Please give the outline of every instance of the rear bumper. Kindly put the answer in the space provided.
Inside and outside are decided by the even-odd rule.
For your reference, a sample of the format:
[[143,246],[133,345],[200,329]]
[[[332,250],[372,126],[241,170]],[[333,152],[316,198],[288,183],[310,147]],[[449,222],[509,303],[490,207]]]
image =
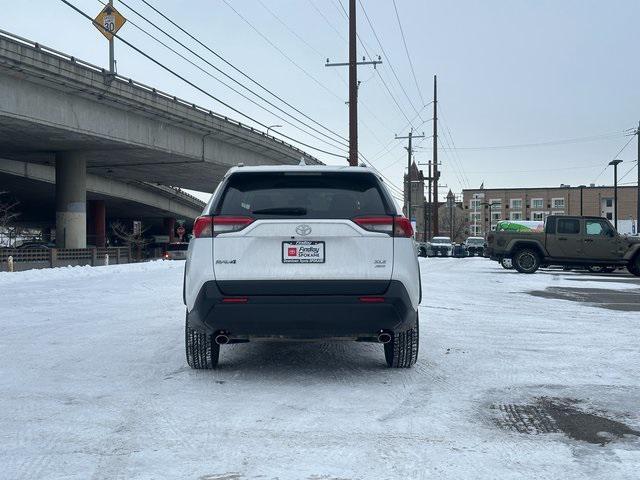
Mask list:
[[[342,338],[368,340],[374,339],[381,330],[402,330],[414,327],[417,320],[417,311],[413,309],[408,293],[403,284],[397,281],[385,282],[386,289],[378,295],[375,303],[362,302],[368,295],[356,294],[359,282],[335,282],[349,294],[337,294],[329,290],[329,294],[274,294],[264,295],[256,294],[243,296],[243,303],[225,303],[224,299],[230,297],[224,295],[215,281],[204,283],[197,297],[194,307],[186,316],[190,327],[209,334],[224,330],[231,339],[270,338]],[[306,284],[311,291],[316,291],[312,281],[279,282],[276,291],[281,289],[283,283],[290,283],[291,291],[300,292]],[[269,281],[263,281],[261,286],[252,281],[251,291],[274,291]],[[224,291],[242,292],[242,281],[232,288],[227,281]],[[364,291],[370,291],[370,283],[362,282]]]

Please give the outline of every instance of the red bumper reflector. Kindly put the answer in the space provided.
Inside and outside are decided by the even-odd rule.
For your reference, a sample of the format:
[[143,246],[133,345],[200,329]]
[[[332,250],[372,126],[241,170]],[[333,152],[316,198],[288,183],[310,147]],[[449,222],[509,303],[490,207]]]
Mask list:
[[221,301],[224,303],[246,303],[248,302],[248,298],[246,297],[228,297],[230,298],[225,298]]
[[360,301],[363,303],[382,303],[385,301],[384,297],[360,297]]

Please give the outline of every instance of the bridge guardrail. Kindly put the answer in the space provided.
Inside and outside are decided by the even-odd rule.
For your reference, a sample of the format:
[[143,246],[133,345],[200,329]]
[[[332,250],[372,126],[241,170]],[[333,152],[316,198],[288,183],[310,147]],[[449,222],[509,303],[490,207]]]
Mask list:
[[0,271],[8,271],[8,257],[13,257],[14,271],[21,271],[36,268],[89,265],[98,266],[104,265],[105,255],[109,254],[109,264],[131,263],[132,259],[130,248],[126,247],[107,247],[105,248],[69,249],[44,248],[40,249],[26,249],[0,248]]

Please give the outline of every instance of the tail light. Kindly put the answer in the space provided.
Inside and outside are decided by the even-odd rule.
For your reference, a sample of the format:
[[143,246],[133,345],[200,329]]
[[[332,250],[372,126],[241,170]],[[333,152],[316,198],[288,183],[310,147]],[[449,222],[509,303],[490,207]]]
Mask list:
[[411,222],[405,217],[395,217],[394,227],[394,231],[393,236],[398,237],[406,237],[408,238],[413,237],[414,231]]
[[219,234],[235,232],[239,231],[243,229],[254,221],[251,217],[225,216],[214,216],[213,219],[213,237]]
[[354,222],[364,229],[370,231],[385,233],[392,235],[393,231],[393,217],[389,216],[377,216],[375,217],[358,217],[353,219]]
[[202,216],[195,219],[193,230],[193,234],[195,238],[209,238],[213,236],[213,217],[207,216]]
[[195,238],[210,238],[219,234],[240,231],[254,221],[249,217],[223,216],[201,216],[196,219],[193,229],[193,234]]
[[366,230],[377,232],[385,233],[395,237],[406,237],[408,238],[413,236],[413,229],[411,223],[407,218],[400,216],[396,217],[388,216],[372,216],[370,217],[357,217],[353,219],[354,222]]

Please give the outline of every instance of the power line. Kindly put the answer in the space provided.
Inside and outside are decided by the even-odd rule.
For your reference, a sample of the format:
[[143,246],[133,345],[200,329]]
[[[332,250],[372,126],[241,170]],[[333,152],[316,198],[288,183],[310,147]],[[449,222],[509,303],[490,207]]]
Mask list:
[[[261,0],[257,0],[265,10],[266,10],[294,36],[315,53],[324,58],[324,55],[295,31]],[[378,138],[373,131],[364,121],[360,120],[360,123],[372,134],[374,138],[378,139]],[[331,69],[337,74],[339,79],[346,85],[348,85],[346,81],[338,69]],[[331,27],[331,24],[310,0],[308,1],[320,14]],[[367,105],[362,105],[381,125],[386,126],[365,106]],[[369,79],[361,81],[361,85],[365,83],[373,77],[376,73],[373,73]],[[332,27],[336,32],[338,31]]]
[[[230,4],[228,0],[222,0],[226,5],[256,33],[271,46],[275,49],[286,59],[315,83],[334,97],[341,101],[344,99],[328,88],[305,69],[296,62],[279,47],[274,43],[265,35],[259,30],[245,17]],[[146,3],[146,0],[142,0]]]
[[[380,158],[388,153],[393,150],[393,148],[400,146],[393,137],[380,151],[373,155],[373,159],[376,160]],[[414,117],[401,128],[395,131],[403,131],[410,127],[415,120],[419,115],[415,115]],[[433,121],[433,118],[429,118],[425,120],[416,127],[414,129],[418,130],[424,125],[429,122]],[[422,111],[423,109],[434,103],[432,101],[422,107]]]
[[[268,128],[268,126],[221,100],[165,65],[116,33],[111,34],[138,53],[158,66],[184,82],[203,94],[226,107],[245,118],[264,128]],[[280,133],[281,136],[306,147],[335,157],[344,158],[344,155],[338,154],[309,145],[285,134]],[[73,4],[66,0],[59,0],[63,3],[68,6],[95,25],[101,26],[96,22],[86,13]]]
[[[335,148],[340,148],[345,146],[345,144],[331,137],[287,112],[227,74],[188,47],[131,7],[125,2],[121,0],[122,4],[138,16],[208,65],[268,104],[284,114],[328,139],[333,143],[330,143],[326,140],[313,134],[308,132],[279,115],[274,113],[265,107],[217,77],[171,47],[158,38],[141,27],[129,19],[131,25],[160,44],[191,65],[217,81],[245,99],[263,110],[305,134]],[[102,0],[98,0],[99,3],[105,4]]]
[[446,121],[444,113],[442,109],[442,105],[440,103],[441,122],[445,128],[445,141],[447,134],[452,148],[449,153],[452,155],[457,162],[462,178],[466,183],[467,187],[470,187],[470,183],[465,171],[463,162],[461,160],[448,124]]
[[297,33],[272,10],[261,0],[258,0],[258,3],[273,17],[288,31],[300,41],[310,49],[315,52],[321,59],[324,55],[313,46],[304,38]]
[[[348,42],[346,38],[335,26],[322,12],[315,4],[312,0],[308,0],[309,3],[320,16],[329,27],[346,43]],[[362,103],[361,105],[367,112],[370,116],[378,122],[378,124],[392,133],[387,124],[381,120],[379,118],[367,105],[366,103]],[[331,69],[335,71],[343,83],[348,86],[347,82],[337,69]],[[367,125],[364,121],[360,120],[363,126],[368,129],[372,134],[373,132]],[[375,134],[373,138],[377,138]]]
[[332,30],[346,43],[347,43],[347,39],[346,38],[327,18],[322,12],[315,4],[312,0],[308,0],[308,1],[316,11]]
[[227,60],[221,55],[182,27],[161,11],[146,0],[140,0],[146,5],[168,22],[227,65],[235,71],[278,100],[310,121],[321,127],[332,134],[346,141],[346,139],[336,132],[328,128],[321,123],[315,120],[259,82]]
[[422,104],[424,104],[424,100],[415,74],[413,63],[410,56],[403,29],[399,14],[397,7],[396,0],[393,0],[393,4],[398,24],[401,34],[403,42],[404,47],[410,67],[415,84],[421,100]]
[[[366,11],[362,2],[362,0],[358,0],[361,8],[364,14],[368,24],[380,48],[382,53],[390,67],[391,71],[407,100],[411,106],[415,113],[419,112],[418,111],[411,100],[398,76],[392,62],[383,45],[375,29],[371,20]],[[424,103],[423,99],[422,101],[423,105]],[[421,98],[422,100],[422,96],[420,93]],[[423,119],[420,117],[421,121]]]
[[634,164],[638,164],[638,160],[637,160],[632,163],[632,167],[621,177],[617,180],[619,181],[623,179],[631,173],[635,168]]
[[[540,173],[540,168],[536,169],[526,170],[506,170],[488,171],[484,170],[480,171],[472,171],[467,173],[474,174],[499,174],[522,173]],[[596,164],[584,165],[566,167],[552,168],[544,168],[544,172],[563,171],[570,171],[584,169],[582,170],[593,169],[602,166],[601,162]]]
[[570,139],[558,140],[534,143],[490,146],[471,146],[455,147],[456,150],[478,151],[485,150],[513,149],[526,148],[541,147],[562,145],[592,142],[602,140],[606,140],[620,137],[620,136],[625,134],[625,131],[620,131],[618,132],[612,132],[600,135],[587,137],[581,137]]
[[[378,77],[382,83],[386,91],[400,112],[408,122],[409,119],[405,112],[400,105],[396,98],[393,94],[390,89],[379,70],[377,68],[376,71]],[[364,42],[361,38],[359,34],[356,35],[360,44],[369,58],[372,58]],[[334,0],[339,6],[342,11],[344,17],[348,20],[349,16],[341,1],[342,0]],[[407,98],[415,112],[417,113],[415,106],[414,107],[407,95]],[[385,57],[389,62],[389,60],[384,50],[382,50]],[[400,83],[401,88],[406,95],[406,92]],[[394,70],[390,62],[390,67]],[[395,70],[394,73],[395,76]]]
[[[632,141],[634,137],[635,136],[631,136],[629,140],[613,157],[613,159],[617,159],[619,155],[623,152]],[[595,183],[601,175],[605,172],[609,165],[608,162],[603,169],[593,181],[592,183]]]
[[[457,165],[453,158],[453,154],[446,151],[448,150],[443,150],[445,154],[449,159],[454,174],[460,185],[464,187],[464,181],[463,181]],[[442,146],[441,142],[443,141],[448,142],[446,136],[447,135],[438,135],[438,144]]]

